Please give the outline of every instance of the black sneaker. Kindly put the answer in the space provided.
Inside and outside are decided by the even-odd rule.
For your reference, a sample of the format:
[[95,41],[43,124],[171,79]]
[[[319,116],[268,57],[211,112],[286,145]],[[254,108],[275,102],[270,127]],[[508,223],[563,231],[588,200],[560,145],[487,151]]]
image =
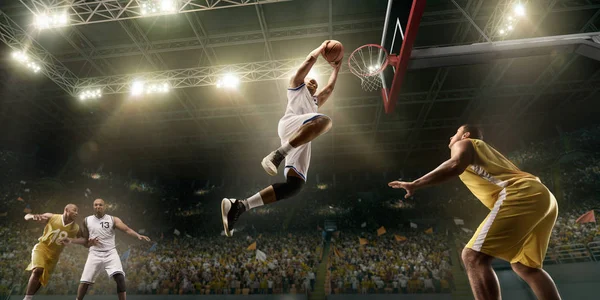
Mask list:
[[282,161],[284,160],[285,156],[280,153],[278,152],[280,151],[275,150],[268,155],[262,160],[261,164],[263,168],[269,175],[273,176],[277,175],[278,171],[278,168]]
[[221,205],[222,219],[225,235],[230,238],[233,234],[233,227],[242,213],[246,211],[246,207],[241,201],[233,199],[223,198]]

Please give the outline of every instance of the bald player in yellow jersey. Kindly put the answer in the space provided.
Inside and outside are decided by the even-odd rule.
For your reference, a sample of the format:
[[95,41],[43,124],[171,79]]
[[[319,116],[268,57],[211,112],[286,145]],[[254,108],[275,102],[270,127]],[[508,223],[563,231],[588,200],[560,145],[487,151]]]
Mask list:
[[71,242],[84,245],[88,243],[72,239],[81,236],[80,228],[75,222],[78,212],[77,206],[73,204],[69,204],[65,206],[63,214],[43,213],[45,214],[27,214],[24,218],[27,220],[37,221],[45,224],[43,235],[38,240],[39,242],[35,245],[32,251],[32,260],[26,270],[32,271],[27,287],[26,294],[24,300],[30,300],[40,287],[47,285],[51,274],[58,261],[59,257],[65,246]]
[[392,188],[405,188],[407,198],[413,195],[416,190],[427,186],[434,185],[458,176],[467,187],[490,211],[462,252],[462,257],[474,295],[477,300],[488,299],[502,299],[498,279],[491,265],[492,259],[496,257],[510,262],[513,270],[530,286],[538,299],[561,299],[552,279],[542,268],[552,230],[558,214],[557,202],[553,195],[540,181],[537,177],[520,170],[504,156],[482,140],[481,130],[472,125],[462,125],[450,139],[451,158],[429,173],[412,182],[393,181],[388,184]]

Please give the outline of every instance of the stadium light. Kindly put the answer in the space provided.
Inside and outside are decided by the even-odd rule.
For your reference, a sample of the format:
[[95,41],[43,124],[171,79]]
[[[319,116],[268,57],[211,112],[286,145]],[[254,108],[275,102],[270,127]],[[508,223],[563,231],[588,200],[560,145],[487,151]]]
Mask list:
[[33,71],[34,73],[38,73],[41,69],[41,67],[36,63],[31,60],[28,55],[21,51],[16,51],[12,53],[12,58],[29,69]]
[[523,4],[519,3],[516,3],[514,7],[514,11],[517,16],[525,16],[525,8]]
[[139,96],[144,94],[148,94],[165,93],[169,92],[170,88],[169,84],[167,82],[159,83],[147,84],[143,81],[139,80],[135,80],[132,85],[131,94],[133,96]]
[[142,81],[134,81],[132,85],[131,94],[133,96],[138,96],[144,93],[144,82]]
[[168,92],[170,88],[168,84],[169,83],[160,83],[158,84],[151,84],[147,86],[145,90],[147,94],[160,93],[164,93]]
[[68,16],[66,12],[60,12],[58,13],[47,14],[45,13],[35,15],[34,23],[37,28],[41,30],[51,28],[64,26],[68,25],[69,21]]
[[168,13],[175,13],[178,9],[177,0],[149,0],[142,2],[140,11],[141,15],[163,14]]
[[175,12],[177,9],[175,0],[161,0],[160,3],[160,8],[162,12]]
[[92,90],[85,90],[79,94],[79,99],[83,101],[89,99],[97,99],[102,97],[102,93],[101,89],[96,89]]
[[225,74],[222,79],[218,80],[216,84],[217,88],[236,88],[239,86],[240,82],[239,78],[236,76],[232,74]]

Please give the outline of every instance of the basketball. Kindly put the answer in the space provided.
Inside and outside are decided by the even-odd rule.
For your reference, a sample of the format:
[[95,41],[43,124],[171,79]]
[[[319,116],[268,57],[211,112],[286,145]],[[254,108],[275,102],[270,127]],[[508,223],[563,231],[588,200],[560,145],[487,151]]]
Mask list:
[[323,51],[323,55],[325,59],[329,62],[337,62],[343,59],[344,50],[343,46],[340,42],[335,40],[332,40],[328,42]]

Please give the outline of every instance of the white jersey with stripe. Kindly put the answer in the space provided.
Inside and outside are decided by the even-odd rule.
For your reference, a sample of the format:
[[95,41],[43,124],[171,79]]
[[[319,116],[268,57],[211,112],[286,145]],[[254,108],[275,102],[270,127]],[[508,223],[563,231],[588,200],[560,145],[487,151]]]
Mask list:
[[301,115],[311,113],[316,113],[318,109],[318,104],[317,97],[310,94],[310,93],[304,82],[301,85],[295,88],[288,88],[287,95],[288,101],[286,111],[284,117],[288,115]]
[[100,251],[102,252],[109,251],[116,248],[115,239],[115,225],[113,216],[106,214],[101,218],[99,218],[94,215],[86,217],[84,221],[84,225],[87,229],[89,233],[89,239],[97,238],[99,242],[98,244],[90,247],[89,250],[92,251]]

